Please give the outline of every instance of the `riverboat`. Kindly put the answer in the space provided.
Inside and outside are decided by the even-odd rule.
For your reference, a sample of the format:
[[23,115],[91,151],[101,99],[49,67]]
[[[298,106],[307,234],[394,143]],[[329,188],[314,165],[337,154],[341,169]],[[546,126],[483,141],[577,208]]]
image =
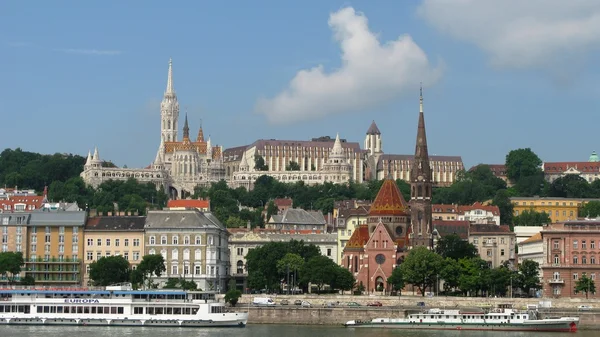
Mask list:
[[479,330],[502,331],[532,331],[555,332],[576,332],[580,317],[552,317],[538,318],[540,313],[536,310],[521,311],[510,308],[496,308],[488,311],[482,310],[466,310],[433,308],[419,312],[407,312],[404,318],[377,318],[367,321],[351,320],[344,324],[346,327],[357,328],[378,328],[401,329],[446,330]]
[[72,288],[56,289],[0,289],[0,325],[64,325],[87,326],[147,326],[170,327],[245,327],[247,323],[248,313],[242,312],[231,312],[225,303],[217,301],[214,292],[204,292],[173,290],[132,290],[130,286],[114,286],[98,290]]

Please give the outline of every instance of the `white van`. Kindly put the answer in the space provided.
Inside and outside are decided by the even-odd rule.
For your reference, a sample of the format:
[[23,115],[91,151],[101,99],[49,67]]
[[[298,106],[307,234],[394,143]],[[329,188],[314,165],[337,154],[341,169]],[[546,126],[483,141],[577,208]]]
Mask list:
[[255,306],[274,306],[276,305],[272,298],[264,297],[255,297],[253,300],[252,304]]

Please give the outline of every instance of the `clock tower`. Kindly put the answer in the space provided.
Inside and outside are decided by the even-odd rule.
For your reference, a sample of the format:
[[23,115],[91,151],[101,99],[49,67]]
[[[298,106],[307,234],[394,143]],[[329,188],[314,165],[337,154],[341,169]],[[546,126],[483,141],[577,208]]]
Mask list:
[[411,218],[411,223],[409,235],[409,244],[411,248],[422,246],[432,249],[433,244],[432,231],[432,211],[431,207],[432,189],[432,174],[428,154],[424,117],[422,86],[420,92],[420,108],[415,153],[410,174],[411,194],[411,198],[409,202]]

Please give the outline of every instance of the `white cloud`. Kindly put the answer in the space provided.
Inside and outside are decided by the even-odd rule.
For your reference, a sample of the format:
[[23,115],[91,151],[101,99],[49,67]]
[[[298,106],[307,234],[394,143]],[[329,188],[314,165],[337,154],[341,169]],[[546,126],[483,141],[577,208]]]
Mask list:
[[328,23],[341,47],[341,68],[327,73],[322,65],[299,71],[284,90],[271,99],[260,99],[256,105],[256,111],[265,115],[270,123],[283,124],[306,120],[317,119],[323,116],[354,111],[363,111],[386,102],[407,91],[417,96],[419,81],[431,86],[441,75],[441,70],[431,66],[425,53],[407,34],[396,39],[382,44],[374,33],[369,30],[367,18],[349,6],[331,14]]
[[74,54],[98,55],[108,56],[112,56],[121,54],[123,52],[116,50],[107,50],[87,49],[55,49],[55,51]]
[[581,62],[589,51],[600,46],[600,1],[596,0],[424,0],[417,12],[438,30],[455,38],[475,44],[489,55],[491,64],[496,67],[517,68],[543,68],[557,70],[561,67],[568,67]]

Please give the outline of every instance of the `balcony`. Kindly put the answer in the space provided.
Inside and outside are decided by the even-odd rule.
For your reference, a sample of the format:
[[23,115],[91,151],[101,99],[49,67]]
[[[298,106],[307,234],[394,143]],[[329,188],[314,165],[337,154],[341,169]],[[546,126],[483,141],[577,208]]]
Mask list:
[[559,279],[553,278],[546,281],[550,284],[564,284],[564,279]]

